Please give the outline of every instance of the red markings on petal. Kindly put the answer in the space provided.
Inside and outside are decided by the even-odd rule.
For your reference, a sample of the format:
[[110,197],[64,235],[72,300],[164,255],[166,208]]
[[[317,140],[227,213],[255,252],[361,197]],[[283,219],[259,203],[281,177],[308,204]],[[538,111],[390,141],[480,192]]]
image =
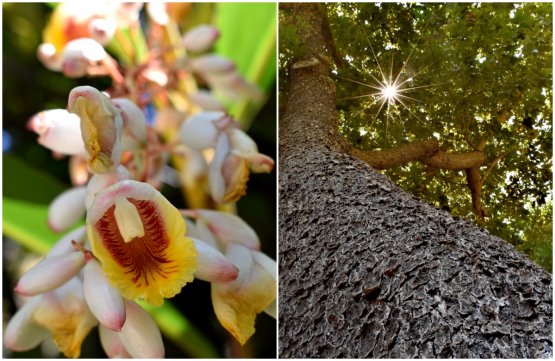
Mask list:
[[132,281],[137,287],[148,286],[150,282],[156,278],[167,278],[169,274],[178,271],[178,265],[167,255],[167,249],[170,243],[169,237],[166,231],[166,226],[155,202],[147,200],[140,200],[129,198],[130,202],[135,205],[142,221],[145,233],[143,237],[136,237],[130,243],[125,243],[118,228],[114,214],[115,206],[110,207],[94,226],[101,237],[104,246],[116,262],[125,269],[124,273],[132,276]]

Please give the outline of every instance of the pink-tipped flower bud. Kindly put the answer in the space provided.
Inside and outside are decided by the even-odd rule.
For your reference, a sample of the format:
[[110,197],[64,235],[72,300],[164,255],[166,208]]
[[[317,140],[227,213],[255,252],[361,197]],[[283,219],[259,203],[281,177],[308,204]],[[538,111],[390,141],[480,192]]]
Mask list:
[[84,265],[85,261],[85,255],[81,252],[74,252],[70,254],[61,254],[47,257],[34,266],[23,275],[16,286],[15,291],[21,295],[32,296],[47,292],[59,287],[68,281],[76,275]]
[[238,276],[238,270],[232,263],[227,260],[223,254],[209,244],[197,239],[193,238],[198,254],[198,268],[195,274],[195,278],[210,282],[227,282],[235,280]]
[[40,112],[33,116],[29,121],[27,127],[39,135],[38,142],[45,147],[56,152],[69,155],[75,155],[86,154],[85,148],[81,136],[80,120],[78,116],[70,113],[64,109],[53,109]]
[[84,186],[71,188],[63,192],[54,199],[49,206],[48,213],[48,226],[55,232],[60,232],[67,229],[78,221],[85,214],[85,205],[86,187]]
[[134,358],[164,358],[165,351],[160,331],[154,321],[147,312],[133,301],[125,300],[126,312],[127,314],[126,321],[120,332],[120,336],[123,344],[128,353]]
[[201,112],[187,119],[180,128],[180,136],[182,143],[195,150],[201,150],[215,146],[219,132],[216,123],[224,117],[226,113],[213,111],[211,112]]
[[217,28],[213,26],[209,25],[200,25],[193,28],[186,33],[183,38],[183,44],[188,51],[195,52],[203,52],[211,48],[214,43],[218,38],[220,34]]
[[230,72],[235,70],[235,64],[230,60],[221,56],[213,54],[207,54],[209,55],[204,55],[191,60],[191,65],[194,70],[205,75],[210,75],[214,73],[225,73]]
[[83,282],[85,298],[91,312],[96,317],[100,324],[112,331],[120,331],[125,322],[126,316],[125,308],[122,296],[109,282],[98,261],[90,259],[85,266]]

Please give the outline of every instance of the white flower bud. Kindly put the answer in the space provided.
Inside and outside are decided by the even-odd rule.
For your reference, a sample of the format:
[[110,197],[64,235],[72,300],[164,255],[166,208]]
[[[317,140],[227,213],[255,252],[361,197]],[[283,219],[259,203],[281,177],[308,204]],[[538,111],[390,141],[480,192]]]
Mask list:
[[184,35],[183,40],[183,44],[187,50],[194,52],[202,52],[208,50],[214,43],[218,38],[220,34],[217,28],[213,26],[209,25],[200,25],[190,30]]
[[86,189],[85,185],[84,186],[71,188],[63,192],[54,199],[49,206],[48,213],[48,226],[55,232],[64,231],[77,222],[85,213],[85,203]]
[[147,312],[133,301],[125,300],[126,312],[126,321],[120,332],[120,336],[123,344],[128,353],[134,358],[164,358],[164,347],[159,329],[154,321]]
[[181,127],[180,134],[181,141],[187,146],[196,150],[201,150],[215,146],[219,132],[215,123],[226,115],[222,112],[213,112],[202,112],[188,118]]
[[230,60],[221,56],[213,54],[207,54],[209,55],[204,55],[191,60],[191,65],[194,70],[200,73],[208,75],[215,73],[225,73],[230,72],[235,70],[235,64]]
[[123,299],[121,295],[109,282],[98,261],[91,259],[85,264],[83,281],[85,298],[91,312],[97,318],[101,325],[112,331],[120,331],[125,322],[126,317],[126,313]]
[[197,219],[197,224],[206,224],[208,229],[213,233],[215,237],[225,243],[226,245],[231,242],[239,243],[253,250],[260,250],[260,241],[254,230],[243,220],[239,217],[233,214],[210,210],[199,209],[188,211],[187,215],[191,215],[192,217]]

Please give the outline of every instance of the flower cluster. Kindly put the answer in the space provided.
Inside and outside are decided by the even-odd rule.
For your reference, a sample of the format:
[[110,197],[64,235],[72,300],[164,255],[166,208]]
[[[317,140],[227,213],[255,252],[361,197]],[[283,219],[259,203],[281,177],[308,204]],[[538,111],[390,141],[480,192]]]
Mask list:
[[[85,215],[87,224],[70,231],[61,238],[43,259],[20,278],[14,292],[28,298],[7,325],[4,342],[8,348],[19,351],[33,348],[50,335],[66,357],[79,357],[82,340],[98,324],[103,349],[111,357],[159,358],[165,356],[161,335],[155,322],[136,301],[140,300],[159,307],[195,278],[211,282],[213,309],[220,323],[243,345],[252,335],[256,315],[264,311],[275,317],[276,281],[276,262],[260,251],[260,241],[252,228],[236,215],[206,208],[236,201],[245,194],[249,172],[271,172],[275,162],[269,157],[259,153],[256,144],[225,111],[225,107],[211,91],[215,91],[233,100],[246,97],[258,98],[262,92],[239,75],[232,62],[214,54],[206,54],[220,35],[213,26],[199,25],[168,44],[162,34],[172,29],[173,4],[151,3],[146,6],[151,24],[145,55],[130,48],[128,63],[120,64],[103,48],[123,30],[140,31],[139,18],[142,4],[102,2],[93,4],[65,3],[57,7],[44,34],[45,42],[38,48],[38,58],[50,69],[71,77],[110,75],[113,86],[102,92],[91,86],[78,86],[70,92],[66,109],[45,110],[32,117],[27,126],[39,135],[38,142],[56,154],[70,156],[70,174],[74,187],[62,193],[50,204],[48,218],[49,227],[56,232],[66,231]],[[176,163],[185,192],[207,195],[197,199],[194,209],[178,209],[158,190],[167,179],[170,159]],[[151,126],[145,117],[146,109],[154,104],[157,108],[157,120]],[[200,90],[197,85],[203,82],[209,89]]]

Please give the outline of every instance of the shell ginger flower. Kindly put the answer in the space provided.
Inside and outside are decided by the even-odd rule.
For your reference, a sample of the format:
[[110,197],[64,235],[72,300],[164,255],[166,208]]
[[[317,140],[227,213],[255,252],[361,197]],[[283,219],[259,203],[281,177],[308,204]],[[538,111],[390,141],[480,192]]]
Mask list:
[[179,211],[151,185],[131,180],[125,180],[110,186],[97,194],[87,213],[87,231],[93,253],[98,258],[109,280],[121,293],[125,298],[132,299],[140,298],[155,306],[162,305],[164,298],[169,298],[178,293],[185,284],[192,281],[197,267],[197,251],[192,240],[186,237],[186,225]]

